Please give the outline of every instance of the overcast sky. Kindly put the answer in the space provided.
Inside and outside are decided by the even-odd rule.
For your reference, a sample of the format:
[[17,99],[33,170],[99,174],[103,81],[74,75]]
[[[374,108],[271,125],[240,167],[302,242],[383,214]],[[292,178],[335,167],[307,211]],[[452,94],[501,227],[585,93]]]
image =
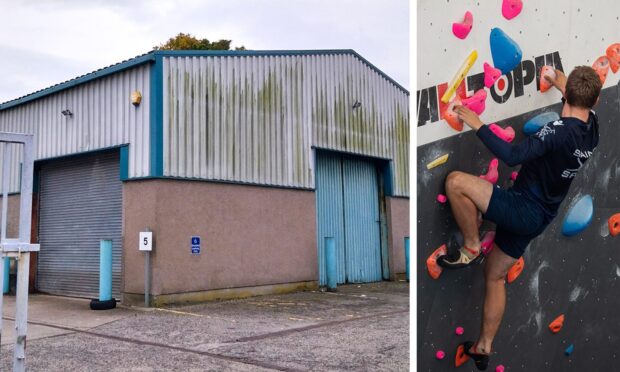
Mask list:
[[249,49],[353,49],[406,88],[409,88],[409,0],[185,0],[181,1],[53,0],[22,0],[16,1],[0,0],[0,102],[4,102],[146,52],[180,32],[211,40],[232,39],[232,47],[243,45]]

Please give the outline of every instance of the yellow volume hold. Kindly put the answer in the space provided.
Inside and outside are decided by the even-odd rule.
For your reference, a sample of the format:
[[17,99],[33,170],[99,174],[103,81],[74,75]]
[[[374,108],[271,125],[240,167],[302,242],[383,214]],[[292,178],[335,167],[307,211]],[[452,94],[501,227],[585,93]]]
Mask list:
[[431,169],[438,166],[443,164],[447,162],[449,155],[450,154],[445,154],[429,163],[426,165],[427,169]]
[[454,93],[466,75],[477,59],[478,55],[476,50],[473,50],[463,63],[457,73],[450,82],[447,89],[441,98],[442,103],[449,103],[451,97]]

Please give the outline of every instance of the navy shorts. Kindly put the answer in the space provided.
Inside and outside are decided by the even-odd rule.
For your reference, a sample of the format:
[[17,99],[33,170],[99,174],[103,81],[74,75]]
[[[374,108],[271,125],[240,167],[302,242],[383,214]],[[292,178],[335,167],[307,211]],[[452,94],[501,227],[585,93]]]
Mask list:
[[484,215],[484,218],[495,223],[497,227],[496,229],[495,242],[500,249],[511,257],[517,259],[522,256],[531,240],[542,233],[549,223],[546,214],[539,205],[528,197],[517,191],[511,189],[505,190],[498,187],[494,187],[487,211]]

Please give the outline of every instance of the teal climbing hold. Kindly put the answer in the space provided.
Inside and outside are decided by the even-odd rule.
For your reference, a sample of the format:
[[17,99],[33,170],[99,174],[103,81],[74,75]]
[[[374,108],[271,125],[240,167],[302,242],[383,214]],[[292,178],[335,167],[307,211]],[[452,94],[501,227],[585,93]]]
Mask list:
[[591,223],[593,214],[593,201],[591,195],[585,195],[579,199],[579,200],[569,211],[563,222],[562,230],[562,234],[566,236],[572,236],[577,234],[587,228],[590,223]]
[[490,36],[490,45],[494,67],[500,69],[504,75],[513,70],[522,61],[522,52],[517,43],[513,40],[503,31],[499,28],[492,28]]
[[535,133],[541,128],[548,123],[558,120],[560,117],[558,113],[551,111],[545,112],[538,115],[527,121],[523,127],[523,131],[526,135],[530,135]]
[[574,345],[572,344],[565,349],[565,354],[566,356],[570,356],[572,353],[574,349]]

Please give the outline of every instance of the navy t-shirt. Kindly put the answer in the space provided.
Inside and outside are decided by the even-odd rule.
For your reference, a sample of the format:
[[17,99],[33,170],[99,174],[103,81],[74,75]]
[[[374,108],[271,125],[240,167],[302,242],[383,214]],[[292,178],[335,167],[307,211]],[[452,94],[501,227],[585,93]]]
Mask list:
[[598,143],[599,137],[597,115],[591,110],[587,123],[573,117],[563,117],[542,127],[539,131],[517,144],[510,144],[500,139],[485,125],[477,130],[477,135],[493,154],[510,166],[522,165],[512,189],[528,196],[541,206],[550,220],[555,216],[560,205],[567,194],[571,183],[580,168],[591,156]]

